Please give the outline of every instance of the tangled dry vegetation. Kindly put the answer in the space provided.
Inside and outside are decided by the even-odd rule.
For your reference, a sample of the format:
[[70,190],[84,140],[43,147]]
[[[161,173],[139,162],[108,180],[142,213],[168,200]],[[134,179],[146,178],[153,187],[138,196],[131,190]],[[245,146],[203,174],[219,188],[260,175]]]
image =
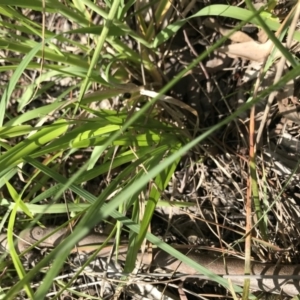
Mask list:
[[[89,165],[86,176],[75,179],[75,184],[96,197],[103,194],[108,202],[144,172],[148,172],[176,150],[175,144],[182,146],[202,135],[204,139],[175,161],[167,176],[168,182],[152,181],[129,197],[122,213],[136,222],[144,215],[134,216],[134,201],[145,201],[153,196],[153,186],[157,187],[157,201],[161,200],[151,221],[151,233],[170,243],[199,245],[206,251],[224,252],[250,259],[249,250],[255,260],[294,263],[300,260],[298,219],[300,215],[299,156],[299,80],[296,73],[282,84],[278,81],[298,64],[299,36],[296,40],[293,30],[297,30],[298,4],[283,1],[270,8],[266,2],[256,1],[255,8],[264,10],[271,22],[280,22],[282,26],[273,30],[285,52],[275,47],[269,32],[252,22],[246,22],[203,60],[197,62],[185,73],[188,66],[231,32],[238,23],[237,19],[221,13],[188,18],[215,3],[192,1],[163,1],[148,5],[140,0],[131,6],[120,20],[150,44],[160,32],[176,22],[184,20],[168,39],[153,49],[143,45],[133,34],[108,36],[80,104],[77,108],[75,103],[81,96],[81,86],[97,43],[94,32],[79,32],[83,25],[67,18],[65,14],[47,8],[36,10],[17,6],[14,11],[45,29],[44,35],[73,31],[62,38],[58,37],[34,57],[23,71],[7,103],[2,100],[1,109],[5,108],[5,116],[1,116],[2,126],[46,126],[59,119],[66,119],[75,136],[60,145],[50,140],[35,153],[26,153],[68,180],[95,154],[96,162]],[[1,178],[1,196],[3,216],[6,212],[4,204],[11,203],[14,193],[26,204],[50,205],[57,194],[53,191],[61,188],[64,182],[20,157],[14,161],[16,169],[9,177],[4,171]],[[169,290],[155,295],[140,284],[133,284],[119,291],[115,276],[99,284],[99,275],[91,274],[86,270],[72,283],[73,287],[58,293],[53,286],[47,293],[47,299],[78,299],[96,299],[119,294],[123,298],[137,298],[138,294],[153,299],[164,297],[177,300],[178,282],[169,283]],[[5,29],[1,34],[1,93],[5,94],[16,68],[33,45],[29,41],[40,42],[43,37],[21,29],[23,23],[2,12],[1,22]],[[94,151],[104,140],[97,140],[93,143],[84,143],[84,135],[77,139],[75,131],[80,133],[80,126],[86,126],[89,130],[107,120],[120,127],[156,95],[159,100],[130,128],[129,135],[111,144],[98,158]],[[189,299],[205,297],[216,298],[230,298],[228,290],[210,282],[191,279],[185,282],[185,295]],[[53,213],[49,214],[38,215],[44,225],[60,225],[70,219],[77,220],[81,215]],[[9,136],[0,130],[2,153],[26,140],[26,136]],[[77,257],[70,261],[65,274],[55,278],[61,289],[77,271],[73,264],[81,265]],[[71,188],[63,191],[61,203],[85,202],[84,194],[78,194]],[[104,18],[84,2],[84,14],[88,14],[94,26],[101,26]],[[18,280],[10,264],[3,277],[4,287],[14,286]],[[19,213],[15,220],[16,233],[28,225],[28,214]],[[248,100],[258,96],[263,95],[258,103],[250,109],[238,112]],[[156,94],[173,79],[178,77],[178,81],[164,94]],[[139,282],[152,283],[156,278],[137,274]],[[74,9],[73,1],[61,1],[59,5]],[[166,149],[156,154],[157,144],[160,138]],[[108,12],[106,4],[95,0],[94,5]],[[44,277],[42,272],[32,281],[33,285]],[[246,234],[250,228],[252,237],[250,246]],[[18,299],[26,299],[25,291],[19,293]],[[157,156],[156,160],[150,161],[146,155]],[[111,231],[112,225],[105,225],[107,231]],[[238,8],[238,3],[231,3],[231,7]],[[138,136],[134,143],[129,136]],[[88,139],[95,138],[92,132]],[[32,259],[39,262],[40,256]]]

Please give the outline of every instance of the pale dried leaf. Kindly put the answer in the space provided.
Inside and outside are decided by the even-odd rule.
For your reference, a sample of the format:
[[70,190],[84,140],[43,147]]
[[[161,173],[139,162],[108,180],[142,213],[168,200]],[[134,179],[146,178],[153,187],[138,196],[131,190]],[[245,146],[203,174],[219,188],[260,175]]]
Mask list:
[[226,54],[230,57],[235,58],[240,58],[259,62],[263,62],[265,59],[270,53],[273,46],[273,44],[271,40],[270,40],[263,44],[260,44],[254,41],[228,45],[228,46],[221,47],[219,50]]
[[267,42],[268,38],[269,38],[265,31],[262,29],[260,29],[257,35],[258,40],[260,43],[264,43]]
[[[228,35],[231,31],[231,29],[228,29],[220,25],[216,19],[214,18],[208,18],[204,20],[203,25],[217,31],[223,35],[224,36]],[[228,38],[234,42],[239,43],[253,41],[253,39],[245,33],[241,31],[236,31]]]

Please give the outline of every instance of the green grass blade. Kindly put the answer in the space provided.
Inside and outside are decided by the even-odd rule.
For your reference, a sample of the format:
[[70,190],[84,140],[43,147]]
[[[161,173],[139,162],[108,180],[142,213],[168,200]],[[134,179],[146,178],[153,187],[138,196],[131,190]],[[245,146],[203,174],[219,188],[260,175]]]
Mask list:
[[[111,7],[100,36],[90,64],[86,77],[81,86],[78,99],[79,103],[82,99],[86,91],[88,85],[90,81],[90,77],[96,65],[99,60],[100,54],[104,45],[107,35],[108,35],[111,24],[117,12],[119,6],[120,0],[114,0],[113,3],[112,7]],[[74,116],[75,115],[78,108],[79,107],[77,107],[74,112]]]
[[[13,234],[14,224],[17,217],[16,215],[18,206],[22,200],[14,188],[7,181],[7,187],[10,194],[10,195],[14,200],[16,204],[11,213],[8,224],[8,231],[7,240],[10,253],[10,255],[14,264],[16,270],[20,280],[26,278],[26,273],[24,269],[23,265],[15,248]],[[33,299],[33,292],[30,286],[30,283],[27,282],[25,285],[25,290],[29,298]]]
[[5,89],[0,101],[0,126],[3,126],[4,119],[6,108],[8,104],[12,94],[16,86],[19,79],[30,62],[41,48],[43,44],[39,44],[30,51],[28,53],[24,58],[13,74],[10,80],[6,89]]
[[58,120],[53,124],[41,129],[34,134],[10,149],[0,157],[0,163],[2,168],[5,169],[9,167],[11,168],[15,166],[25,157],[34,153],[34,151],[38,149],[45,144],[61,135],[65,133],[68,128],[68,123],[62,120]]
[[[195,14],[187,18],[173,23],[169,25],[158,34],[156,36],[150,48],[156,48],[160,45],[165,42],[175,34],[189,19],[198,17],[209,16],[227,17],[234,18],[238,20],[242,21],[242,24],[251,23],[260,26],[262,21],[270,30],[277,31],[281,24],[277,20],[270,19],[265,13],[263,18],[261,15],[262,11],[251,12],[249,10],[238,7],[227,5],[211,5],[204,8]],[[295,40],[300,41],[300,32],[296,32],[294,36]],[[276,46],[281,48],[279,44],[276,41]]]

